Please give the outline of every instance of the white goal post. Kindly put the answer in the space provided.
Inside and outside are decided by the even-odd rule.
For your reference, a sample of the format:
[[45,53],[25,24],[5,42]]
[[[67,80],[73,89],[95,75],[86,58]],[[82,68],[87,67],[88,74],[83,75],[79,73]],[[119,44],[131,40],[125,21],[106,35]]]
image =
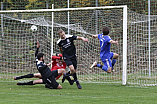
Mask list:
[[[51,27],[51,33],[47,33],[50,34],[51,34],[51,56],[54,52],[54,42],[53,42],[56,38],[56,36],[54,40],[54,34],[56,34],[56,32],[54,30],[54,26],[58,26],[66,28],[66,23],[61,24],[54,22],[54,17],[57,18],[59,18],[54,16],[56,12],[65,12],[72,11],[70,12],[79,11],[84,11],[93,10],[92,13],[95,10],[103,10],[108,9],[106,10],[117,9],[122,9],[122,17],[120,20],[122,20],[122,38],[121,42],[122,48],[122,72],[122,76],[120,75],[115,77],[115,79],[120,76],[123,77],[119,79],[122,79],[122,85],[126,85],[127,83],[127,5],[122,5],[120,6],[112,6],[96,7],[92,7],[74,8],[70,8],[54,9],[53,5],[52,8],[53,9],[46,9],[28,10],[4,10],[0,11],[0,14],[4,14],[9,13],[7,14],[16,13],[37,13],[44,12],[44,13],[48,12],[52,12],[52,16],[51,25],[47,25],[50,29]],[[74,31],[84,34],[86,34],[85,37],[89,37],[93,34],[95,34],[96,33],[89,32],[82,30],[78,30],[82,28],[81,27],[78,23],[78,27],[76,27],[76,23],[74,27],[73,23],[70,28],[72,32],[73,31]],[[35,21],[36,22],[32,22],[33,19],[29,21],[22,20],[22,18],[20,19],[15,19],[13,20],[21,21],[21,23],[26,22],[24,23],[31,24],[36,24],[40,26],[42,26]],[[81,73],[80,76],[81,77],[83,81],[85,77],[83,75],[83,78]],[[96,75],[90,76],[94,78],[95,78]],[[40,19],[38,18],[40,20],[36,20],[38,21],[42,21],[41,17]],[[100,73],[99,71],[99,73],[104,75],[104,73],[102,72]],[[21,73],[16,73],[16,75],[19,75]],[[8,16],[7,18],[12,19],[13,19]],[[46,26],[44,23],[41,25]],[[96,77],[98,77],[96,81],[99,79],[99,76]],[[105,76],[107,80],[107,75],[105,75]],[[110,13],[110,11],[106,11],[109,13]],[[90,13],[92,14],[90,15],[96,15],[94,14]],[[91,23],[93,22],[89,23],[87,24],[93,24]],[[89,16],[89,18],[93,18],[91,17]],[[92,59],[88,58],[91,60],[94,60]],[[87,81],[91,78],[85,80],[87,80]],[[95,51],[97,52],[100,50]],[[115,13],[114,11],[113,15]],[[77,16],[79,14],[78,12]],[[114,28],[114,26],[111,27]],[[82,65],[80,64],[79,64],[80,66]],[[96,70],[95,73],[97,73]],[[119,13],[120,14],[121,16],[121,13]],[[89,66],[91,65],[86,65]],[[108,19],[110,19],[109,17]],[[112,23],[111,25],[113,25]],[[42,27],[41,29],[43,29]],[[17,40],[16,38],[15,40]],[[90,52],[89,50],[88,52]],[[100,53],[96,53],[98,54]],[[91,73],[90,75],[92,75]],[[35,39],[35,36],[34,37]],[[117,37],[118,39],[118,36]],[[92,83],[92,80],[91,81]]]

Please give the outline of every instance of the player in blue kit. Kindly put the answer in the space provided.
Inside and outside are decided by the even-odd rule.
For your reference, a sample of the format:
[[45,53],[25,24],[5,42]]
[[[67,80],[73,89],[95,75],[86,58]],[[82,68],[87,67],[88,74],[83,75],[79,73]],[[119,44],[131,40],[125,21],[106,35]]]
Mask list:
[[[110,38],[109,33],[109,29],[108,27],[104,27],[102,30],[102,34],[94,35],[91,36],[94,38],[98,38],[100,42],[100,46],[101,50],[100,53],[100,57],[104,65],[99,64],[95,61],[91,66],[90,68],[97,67],[98,67],[107,72],[107,73],[111,73],[113,69],[113,65],[114,66],[119,55],[116,53],[110,52],[110,48],[111,44],[117,44],[118,46],[118,41],[115,41]],[[111,61],[112,59],[112,63]]]
[[83,40],[84,42],[88,42],[88,39],[87,38],[71,35],[65,35],[65,33],[62,29],[58,30],[58,33],[60,37],[60,38],[57,42],[57,43],[60,48],[60,50],[63,56],[63,58],[66,64],[70,69],[70,72],[66,73],[66,75],[63,74],[62,84],[66,78],[66,76],[72,75],[72,78],[73,76],[75,82],[76,82],[78,89],[82,89],[82,88],[77,78],[76,71],[77,67],[77,63],[76,50],[74,43],[74,40]]

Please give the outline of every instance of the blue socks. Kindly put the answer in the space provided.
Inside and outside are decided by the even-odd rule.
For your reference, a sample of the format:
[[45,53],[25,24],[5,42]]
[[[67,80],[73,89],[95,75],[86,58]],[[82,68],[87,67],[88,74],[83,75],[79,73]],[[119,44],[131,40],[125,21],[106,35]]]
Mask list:
[[114,66],[117,60],[116,59],[112,59],[112,69],[113,71],[113,66]]

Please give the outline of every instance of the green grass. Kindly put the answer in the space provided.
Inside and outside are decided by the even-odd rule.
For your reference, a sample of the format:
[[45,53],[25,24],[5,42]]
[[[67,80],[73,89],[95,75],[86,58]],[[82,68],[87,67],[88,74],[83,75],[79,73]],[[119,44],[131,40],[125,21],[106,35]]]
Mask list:
[[75,84],[71,86],[66,82],[62,84],[63,89],[59,90],[53,90],[44,88],[44,85],[24,86],[18,86],[17,87],[16,82],[0,82],[0,104],[157,104],[157,87],[146,87],[124,86],[120,84],[115,84],[95,83],[81,83],[83,89],[77,89],[76,85]]

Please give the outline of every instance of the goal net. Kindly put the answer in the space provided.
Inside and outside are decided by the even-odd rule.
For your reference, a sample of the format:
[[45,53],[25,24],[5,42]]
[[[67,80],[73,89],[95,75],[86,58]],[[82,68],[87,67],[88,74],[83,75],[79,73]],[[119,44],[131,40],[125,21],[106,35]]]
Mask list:
[[[70,9],[68,13],[67,9],[56,9],[52,10],[48,9],[43,11],[43,10],[32,11],[7,12],[2,12],[1,17],[1,25],[0,46],[0,57],[1,55],[0,64],[1,62],[0,77],[1,81],[13,81],[13,77],[25,74],[38,72],[35,65],[34,57],[34,53],[36,49],[36,41],[38,40],[41,46],[39,51],[45,53],[46,62],[51,62],[51,50],[53,50],[53,53],[60,53],[59,48],[56,43],[59,38],[57,31],[62,28],[66,34],[81,36],[85,37],[89,39],[89,43],[85,43],[80,40],[76,40],[75,43],[77,51],[77,57],[78,65],[77,69],[78,79],[84,82],[117,83],[121,83],[126,84],[126,80],[130,84],[156,84],[156,78],[156,49],[155,45],[156,39],[155,32],[154,32],[156,24],[156,17],[152,17],[151,21],[154,27],[152,31],[151,39],[154,39],[152,45],[154,46],[152,50],[151,61],[151,77],[148,77],[148,26],[147,16],[141,15],[131,11],[128,11],[128,23],[129,24],[125,26],[127,14],[124,13],[124,7],[111,6],[104,8],[105,7],[100,7],[92,9],[83,8],[79,10],[79,8],[74,10]],[[102,33],[102,28],[105,26],[109,27],[110,31],[110,37],[114,40],[118,40],[119,44],[118,46],[114,45],[111,45],[111,51],[120,55],[114,67],[114,72],[109,74],[98,68],[90,69],[90,65],[95,61],[101,63],[100,57],[99,55],[100,51],[99,40],[91,37],[93,35]],[[30,29],[32,25],[37,25],[37,31],[33,31]],[[29,79],[24,79],[20,81],[31,80]],[[54,11],[54,14],[52,18],[52,11]],[[128,38],[124,39],[128,34]],[[127,31],[127,26],[128,26],[128,33]],[[128,43],[125,43],[127,39]],[[127,65],[127,71],[125,70]],[[53,45],[53,48],[50,46]],[[126,48],[128,45],[128,49]],[[127,32],[126,34],[123,33]],[[143,18],[143,20],[140,19]]]
[[[157,15],[150,15],[150,21],[148,15],[140,14],[130,10],[128,10],[128,35],[127,40],[128,38],[128,44],[127,65],[127,82],[130,84],[136,84],[145,86],[156,86],[157,84],[157,34]],[[149,33],[149,20],[150,22],[150,36]]]

